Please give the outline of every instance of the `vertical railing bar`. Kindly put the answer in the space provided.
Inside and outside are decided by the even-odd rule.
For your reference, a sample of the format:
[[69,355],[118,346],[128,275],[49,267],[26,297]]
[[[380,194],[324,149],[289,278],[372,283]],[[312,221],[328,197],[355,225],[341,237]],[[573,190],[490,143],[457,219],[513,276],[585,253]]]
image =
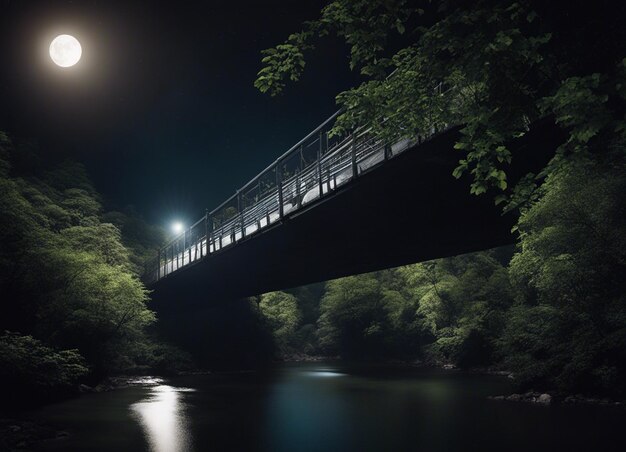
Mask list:
[[301,203],[300,202],[300,183],[301,183],[300,179],[301,175],[299,171],[297,171],[296,174],[295,182],[296,184],[296,208],[299,208]]
[[[206,255],[210,254],[209,253],[209,231],[208,220],[209,222],[208,213],[208,209],[205,209],[205,221],[204,234],[206,246]],[[202,259],[204,256],[204,252],[202,246],[202,242],[200,239],[200,255]]]
[[242,192],[238,190],[237,201],[239,213],[239,217],[241,232],[241,238],[242,240],[245,236],[244,217],[243,209],[244,211],[242,196]]
[[319,137],[319,141],[317,160],[318,177],[319,197],[321,198],[323,194],[322,168],[321,164],[321,160],[323,153],[323,140],[324,132],[320,131]]
[[160,275],[161,267],[160,262],[161,264],[161,249],[160,247],[157,251],[157,255],[158,265],[157,269],[158,269],[157,277],[157,281],[159,280],[161,276]]
[[279,217],[282,221],[284,215],[283,202],[282,178],[282,171],[279,164],[276,167],[276,175],[278,194],[279,213]]
[[[192,231],[190,227],[189,232],[189,239],[187,236],[187,232],[186,230],[184,241],[185,239],[185,243],[184,245],[188,255],[188,265],[191,261],[191,246],[190,242],[192,235]],[[183,266],[184,264],[184,259],[183,261]]]
[[351,156],[351,160],[353,179],[357,177],[358,175],[358,171],[356,155],[356,134],[353,133],[352,136]]

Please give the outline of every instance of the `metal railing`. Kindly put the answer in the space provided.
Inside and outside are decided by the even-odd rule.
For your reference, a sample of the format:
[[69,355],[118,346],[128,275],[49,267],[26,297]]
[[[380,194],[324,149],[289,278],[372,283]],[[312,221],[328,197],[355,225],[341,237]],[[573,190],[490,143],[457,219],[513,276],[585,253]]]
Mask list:
[[360,128],[349,134],[335,135],[330,133],[335,119],[340,112],[336,112],[309,134],[215,209],[207,212],[202,218],[158,251],[157,257],[146,265],[143,279],[149,285],[211,254],[221,252],[241,241],[260,233],[265,229],[300,210],[315,201],[341,189],[345,184],[416,144],[431,137],[439,131],[433,125],[428,132],[416,135],[412,138],[404,138],[391,144],[386,143],[372,134],[370,128]]

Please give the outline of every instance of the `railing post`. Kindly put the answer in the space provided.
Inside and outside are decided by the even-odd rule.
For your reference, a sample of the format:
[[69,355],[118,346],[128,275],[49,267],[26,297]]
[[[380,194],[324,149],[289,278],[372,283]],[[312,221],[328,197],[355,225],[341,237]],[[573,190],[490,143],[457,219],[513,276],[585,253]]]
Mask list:
[[[205,231],[206,255],[210,254],[209,253],[209,216],[208,209],[205,209]],[[202,244],[200,241],[200,252],[201,258],[204,257],[202,246]]]
[[282,178],[282,173],[280,170],[280,164],[277,164],[276,169],[276,175],[278,195],[279,213],[279,218],[282,219],[284,215],[283,202]]
[[351,163],[352,169],[353,179],[357,177],[358,175],[358,169],[357,162],[356,149],[357,151],[356,144],[356,135],[357,134],[353,133],[351,134],[352,138],[351,157]]
[[215,251],[215,245],[213,235],[214,237],[214,226],[213,217],[210,212],[207,215],[208,226],[207,239],[207,246],[206,251],[207,257],[210,253],[210,243],[213,242],[214,249]]
[[[170,259],[170,266],[168,269],[168,274],[173,272],[173,263],[174,257],[173,244],[169,247],[171,251],[170,254],[171,254]],[[166,256],[168,256],[167,255],[167,251],[166,252]],[[168,257],[166,257],[166,262],[167,260],[167,258]]]
[[188,263],[191,263],[191,249],[192,243],[191,243],[193,236],[191,226],[189,229],[189,236],[186,240],[187,244],[188,256]]
[[300,171],[298,170],[297,169],[295,181],[296,185],[296,208],[299,208],[301,204],[300,197],[301,190],[300,189]]
[[[329,164],[326,171],[327,173],[327,192],[330,193],[331,189],[331,179],[330,164]],[[333,189],[337,187],[332,187],[332,189]],[[335,185],[334,183],[333,185]]]
[[185,264],[184,260],[187,249],[187,230],[184,230],[183,237],[183,249],[181,254],[182,256],[182,266],[186,265]]
[[318,178],[319,196],[321,199],[323,192],[322,169],[321,162],[323,152],[323,144],[324,132],[320,130],[319,139],[319,143],[317,159],[317,170]]
[[243,206],[242,195],[241,191],[237,191],[237,203],[239,214],[240,220],[241,234],[241,238],[242,240],[245,236],[244,217],[243,210]]
[[384,155],[384,160],[388,160],[391,156],[391,147],[389,144],[385,144],[383,149]]
[[159,247],[157,250],[157,280],[158,282],[161,276],[161,250]]

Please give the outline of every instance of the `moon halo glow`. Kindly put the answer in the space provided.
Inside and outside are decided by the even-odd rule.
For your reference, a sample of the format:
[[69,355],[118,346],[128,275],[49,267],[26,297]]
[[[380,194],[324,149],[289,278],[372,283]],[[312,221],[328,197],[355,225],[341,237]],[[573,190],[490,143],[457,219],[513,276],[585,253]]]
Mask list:
[[70,67],[75,65],[80,60],[82,53],[82,49],[78,40],[70,35],[64,34],[56,37],[51,43],[49,49],[50,57],[54,63],[61,67]]

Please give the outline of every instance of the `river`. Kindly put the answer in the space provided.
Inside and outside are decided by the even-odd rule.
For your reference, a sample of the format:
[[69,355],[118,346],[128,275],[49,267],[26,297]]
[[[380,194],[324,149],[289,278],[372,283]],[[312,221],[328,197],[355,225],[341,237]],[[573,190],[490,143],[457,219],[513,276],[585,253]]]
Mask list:
[[533,404],[489,400],[486,396],[511,393],[510,381],[503,377],[464,374],[446,371],[356,366],[338,363],[285,364],[267,372],[220,373],[152,380],[106,393],[90,394],[39,409],[32,416],[68,431],[69,437],[43,443],[37,449],[44,451],[139,451],[171,452],[192,450],[205,451],[435,451],[523,451],[626,450],[626,409],[598,406],[541,406]]

